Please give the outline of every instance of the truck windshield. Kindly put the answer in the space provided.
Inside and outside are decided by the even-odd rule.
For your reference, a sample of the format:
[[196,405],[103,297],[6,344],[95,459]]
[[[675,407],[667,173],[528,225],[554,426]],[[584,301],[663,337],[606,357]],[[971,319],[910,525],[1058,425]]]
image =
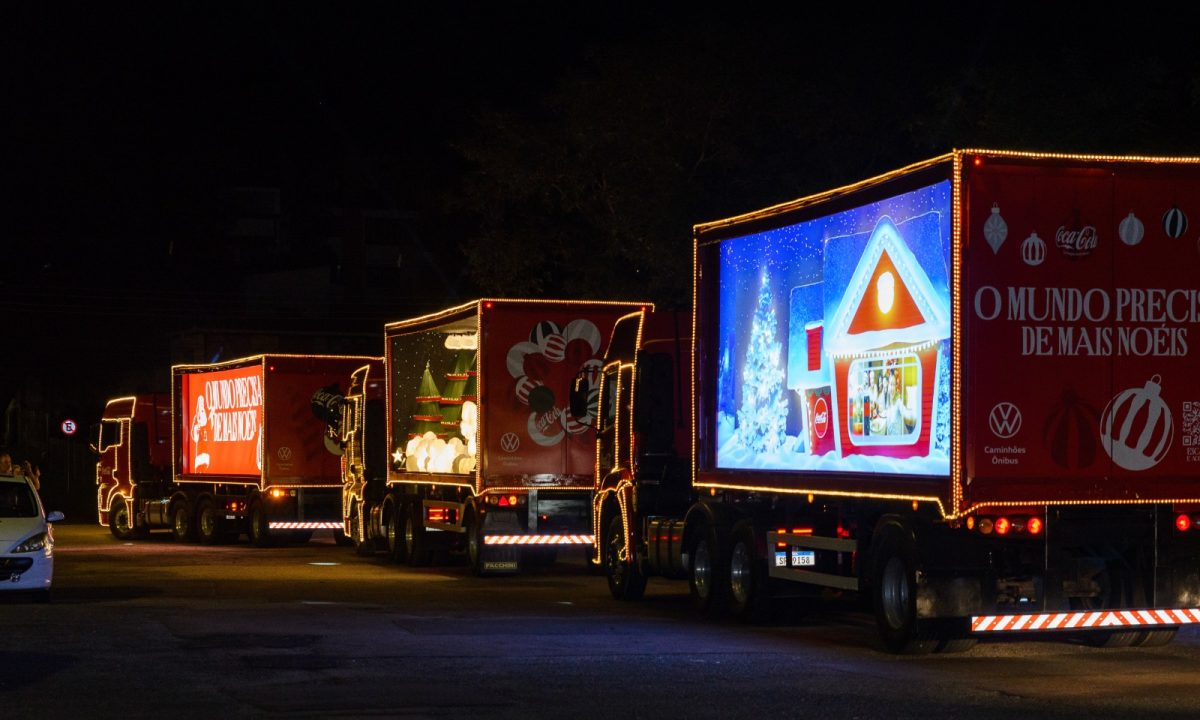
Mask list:
[[36,501],[30,488],[24,481],[2,481],[0,485],[0,517],[16,518],[35,517],[39,515]]

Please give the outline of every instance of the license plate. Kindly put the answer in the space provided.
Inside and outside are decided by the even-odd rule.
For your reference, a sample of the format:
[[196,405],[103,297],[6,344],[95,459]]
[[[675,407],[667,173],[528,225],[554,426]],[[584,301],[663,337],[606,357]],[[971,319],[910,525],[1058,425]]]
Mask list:
[[815,551],[811,550],[792,550],[791,555],[791,565],[795,567],[810,567],[815,566]]

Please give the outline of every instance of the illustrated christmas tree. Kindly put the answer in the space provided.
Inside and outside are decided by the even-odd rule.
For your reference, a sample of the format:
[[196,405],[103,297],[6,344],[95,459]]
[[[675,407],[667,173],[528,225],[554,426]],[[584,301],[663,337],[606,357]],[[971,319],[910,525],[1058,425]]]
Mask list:
[[936,400],[934,407],[943,409],[937,416],[934,432],[933,447],[934,451],[949,455],[950,451],[950,419],[951,409],[950,376],[950,367],[948,347],[947,343],[942,343],[938,351],[938,360],[937,365],[938,371],[935,394]]
[[441,418],[441,436],[447,438],[461,436],[459,425],[461,421],[463,401],[474,398],[464,397],[475,361],[476,352],[468,350],[462,350],[457,354],[454,368],[446,374],[446,382],[439,402]]
[[441,425],[442,417],[439,407],[441,396],[427,363],[423,373],[417,393],[415,411],[411,417],[414,422],[410,434],[411,438],[421,437],[426,432],[440,433],[442,429]]
[[472,356],[471,364],[467,373],[467,381],[461,392],[461,399],[465,402],[470,402],[478,404],[478,354],[476,351]]
[[779,450],[784,441],[788,407],[783,388],[782,344],[776,336],[776,315],[771,299],[768,277],[764,271],[757,307],[752,321],[749,345],[743,370],[742,403],[738,413],[738,428],[743,447],[755,452],[773,452]]
[[735,411],[734,389],[733,385],[731,356],[732,358],[731,343],[728,339],[723,348],[719,365],[718,386],[718,411],[732,416]]

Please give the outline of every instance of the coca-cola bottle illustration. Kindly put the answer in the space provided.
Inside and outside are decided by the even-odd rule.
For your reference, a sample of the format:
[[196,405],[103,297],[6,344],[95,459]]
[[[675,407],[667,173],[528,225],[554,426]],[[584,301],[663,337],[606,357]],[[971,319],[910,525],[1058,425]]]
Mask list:
[[1101,440],[1106,450],[1118,466],[1131,471],[1142,471],[1157,465],[1166,455],[1172,443],[1173,435],[1172,413],[1161,396],[1161,376],[1155,375],[1140,388],[1129,388],[1114,397],[1105,409],[1101,421]]

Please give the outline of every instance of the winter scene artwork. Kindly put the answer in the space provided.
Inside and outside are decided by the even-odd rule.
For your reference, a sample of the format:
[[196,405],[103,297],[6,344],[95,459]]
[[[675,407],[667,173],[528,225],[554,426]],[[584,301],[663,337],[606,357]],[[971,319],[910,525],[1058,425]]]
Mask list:
[[721,258],[717,465],[722,468],[771,469],[929,476],[949,474],[951,306],[949,288],[949,250],[951,234],[951,183],[942,182],[859,207],[723,242]]

